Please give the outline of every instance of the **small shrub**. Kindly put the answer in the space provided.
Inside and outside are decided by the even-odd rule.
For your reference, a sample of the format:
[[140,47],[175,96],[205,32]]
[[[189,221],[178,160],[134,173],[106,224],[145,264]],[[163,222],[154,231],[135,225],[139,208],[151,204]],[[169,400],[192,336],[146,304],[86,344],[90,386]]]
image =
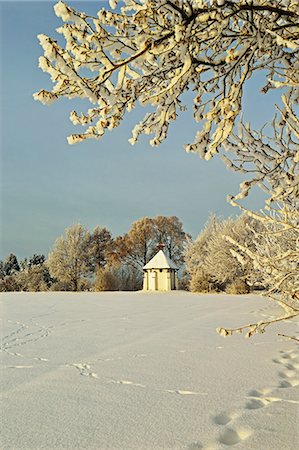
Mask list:
[[9,275],[11,276],[7,276],[0,280],[0,292],[7,292],[20,291],[21,289],[21,288],[14,275]]
[[240,294],[246,294],[250,292],[250,288],[244,279],[237,279],[228,285],[225,290],[227,294],[235,294],[233,295]]
[[218,290],[218,289],[217,285],[213,282],[211,280],[209,276],[203,269],[199,267],[192,275],[189,284],[191,293],[192,292],[199,292],[203,293],[210,292],[214,292]]
[[61,291],[71,291],[71,287],[68,283],[62,282],[58,280],[55,280],[51,286],[50,286],[49,290],[52,291],[58,292]]
[[179,290],[183,290],[188,291],[190,287],[190,276],[186,275],[188,274],[183,274],[183,275],[178,281],[178,288]]
[[119,289],[119,286],[118,279],[116,271],[110,268],[101,268],[97,271],[96,278],[94,288],[95,291],[115,291]]

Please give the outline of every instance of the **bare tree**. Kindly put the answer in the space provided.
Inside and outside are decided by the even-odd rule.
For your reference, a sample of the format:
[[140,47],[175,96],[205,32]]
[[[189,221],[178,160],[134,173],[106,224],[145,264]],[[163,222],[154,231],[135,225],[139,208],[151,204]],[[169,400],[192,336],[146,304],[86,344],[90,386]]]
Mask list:
[[87,245],[87,256],[91,271],[95,272],[101,268],[105,267],[110,256],[114,250],[114,242],[111,234],[108,229],[97,226],[90,235]]
[[154,223],[154,231],[156,239],[156,245],[161,243],[165,246],[164,250],[173,261],[180,266],[184,263],[184,255],[187,244],[191,240],[191,236],[184,231],[182,222],[175,216],[165,217],[167,216],[158,216],[153,219]]
[[116,239],[116,251],[119,255],[119,259],[140,270],[157,252],[159,243],[164,245],[164,250],[177,264],[182,265],[185,248],[190,237],[183,229],[183,223],[175,216],[165,217],[167,216],[158,216],[153,218],[144,217],[133,223],[128,233],[123,236]]
[[123,236],[116,239],[116,251],[120,260],[137,269],[142,271],[143,266],[148,262],[152,255],[153,249],[153,245],[155,245],[155,236],[153,219],[147,217],[143,217],[132,224],[128,233]]

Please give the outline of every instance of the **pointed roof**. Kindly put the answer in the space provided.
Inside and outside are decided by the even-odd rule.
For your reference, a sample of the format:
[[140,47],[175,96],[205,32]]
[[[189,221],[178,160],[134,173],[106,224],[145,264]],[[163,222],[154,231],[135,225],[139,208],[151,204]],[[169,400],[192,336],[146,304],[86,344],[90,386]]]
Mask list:
[[178,268],[172,260],[167,256],[165,254],[162,249],[142,268],[145,269],[178,269]]

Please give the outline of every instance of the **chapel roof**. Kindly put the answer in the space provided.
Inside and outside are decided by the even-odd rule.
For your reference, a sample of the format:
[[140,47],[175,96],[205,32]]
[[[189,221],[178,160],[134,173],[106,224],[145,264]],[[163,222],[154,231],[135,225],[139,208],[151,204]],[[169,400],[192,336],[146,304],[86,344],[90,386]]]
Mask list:
[[178,268],[175,264],[163,251],[164,250],[160,250],[143,268],[144,269],[178,269]]

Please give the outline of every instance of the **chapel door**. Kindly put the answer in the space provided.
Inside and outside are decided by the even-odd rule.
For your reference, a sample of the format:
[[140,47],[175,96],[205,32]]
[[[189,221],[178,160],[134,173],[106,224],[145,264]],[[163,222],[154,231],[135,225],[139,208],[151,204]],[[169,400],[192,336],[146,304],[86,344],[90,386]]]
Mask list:
[[155,271],[151,271],[149,274],[149,290],[157,290],[157,273]]

